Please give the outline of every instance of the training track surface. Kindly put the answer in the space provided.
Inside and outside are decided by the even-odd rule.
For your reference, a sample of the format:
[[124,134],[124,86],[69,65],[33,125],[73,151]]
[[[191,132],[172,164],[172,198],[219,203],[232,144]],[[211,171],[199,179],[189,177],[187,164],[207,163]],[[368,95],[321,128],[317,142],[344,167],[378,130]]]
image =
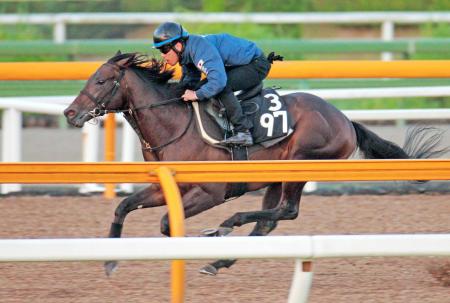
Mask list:
[[[170,262],[121,262],[118,271],[110,278],[105,277],[101,262],[9,263],[0,263],[0,299],[1,303],[24,302],[66,303],[71,302],[170,302]],[[410,303],[439,302],[450,302],[450,258],[358,258],[320,260],[314,264],[314,277],[310,303],[327,302],[406,302]],[[330,197],[305,196],[302,201],[300,216],[297,220],[280,223],[275,235],[332,234],[421,233],[450,233],[450,195],[346,196]],[[12,196],[0,198],[0,238],[57,238],[102,237],[107,235],[115,207],[121,198],[109,202],[99,196],[91,197],[51,197],[47,196],[21,197]],[[240,260],[232,269],[222,270],[216,278],[196,273],[205,261],[187,261],[186,302],[212,303],[217,302],[286,302],[293,272],[294,260]],[[253,195],[234,200],[187,221],[186,227],[188,235],[198,235],[202,229],[217,226],[224,219],[237,211],[258,209],[261,196]],[[140,210],[131,213],[125,222],[124,233],[125,237],[159,236],[159,220],[165,208]],[[234,234],[243,235],[250,231],[250,227],[242,227]]]

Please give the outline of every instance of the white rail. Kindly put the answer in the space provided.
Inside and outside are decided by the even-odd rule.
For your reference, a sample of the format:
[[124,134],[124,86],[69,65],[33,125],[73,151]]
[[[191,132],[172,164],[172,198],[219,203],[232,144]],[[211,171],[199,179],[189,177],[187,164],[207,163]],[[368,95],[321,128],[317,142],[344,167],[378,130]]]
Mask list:
[[[20,23],[37,24],[54,24],[53,38],[56,43],[63,43],[66,39],[66,24],[155,24],[170,21],[197,23],[248,23],[271,24],[291,23],[295,24],[318,23],[343,24],[362,24],[381,23],[381,40],[390,41],[395,38],[395,24],[417,24],[431,22],[450,22],[450,12],[354,12],[318,13],[206,13],[178,13],[156,12],[154,13],[70,13],[48,14],[0,14],[0,24],[16,24]],[[386,52],[382,54],[382,60],[392,60],[392,54]]]
[[77,239],[22,239],[0,240],[0,262],[44,261],[152,260],[195,259],[268,258],[289,258],[296,259],[295,269],[288,300],[289,303],[307,302],[313,277],[313,271],[303,271],[302,267],[303,261],[324,258],[369,257],[438,256],[450,256],[450,234],[393,234],[389,235],[342,235],[296,236],[247,237],[231,237],[209,238],[200,237],[180,238],[167,238]]
[[362,24],[375,23],[381,23],[387,21],[404,24],[414,24],[430,22],[450,22],[450,12],[446,11],[442,12],[381,12],[338,12],[330,13],[326,12],[308,13],[276,13],[272,12],[262,13],[241,13],[237,12],[209,13],[203,12],[199,13],[167,12],[141,13],[61,13],[49,14],[45,13],[29,14],[0,14],[0,23],[7,24],[27,23],[32,24],[53,24],[59,22],[75,24],[155,24],[167,21],[172,21],[198,23],[251,23],[270,24],[303,23],[358,23]]
[[183,259],[248,258],[288,258],[311,259],[326,258],[400,256],[450,256],[450,234],[390,234],[386,235],[333,235],[297,236],[241,237],[229,237],[147,238],[108,238],[74,239],[0,239],[0,261],[84,261],[107,260],[160,260]]
[[[2,123],[2,162],[21,162],[21,131],[22,117],[21,112],[28,112],[61,115],[66,106],[74,100],[75,96],[46,96],[42,97],[6,97],[0,98],[0,108],[4,108]],[[382,88],[346,89],[327,89],[303,90],[302,92],[312,93],[328,100],[339,99],[405,97],[433,97],[450,96],[450,86],[438,86],[434,87],[416,87]],[[379,120],[383,121],[392,120],[421,120],[450,119],[450,109],[399,109],[397,110],[344,110],[345,114],[352,120],[367,121]],[[99,148],[99,135],[100,131],[98,125],[86,124],[83,130],[82,160],[88,162],[99,162],[98,152]],[[132,129],[127,123],[123,123],[123,141],[121,161],[133,161],[137,143],[137,138]],[[21,186],[17,184],[2,184],[0,192],[4,194],[21,190]],[[80,187],[80,191],[85,193],[102,190],[96,184],[87,184]],[[129,193],[133,191],[133,184],[120,184],[120,190]],[[280,90],[281,94],[296,92],[292,90]],[[118,121],[123,122],[123,116],[117,115]],[[314,189],[313,183],[309,183],[309,191]]]
[[279,90],[280,94],[287,94],[294,93],[299,91],[314,94],[326,100],[349,99],[368,98],[372,98],[419,97],[431,97],[450,96],[450,86],[428,86],[426,87],[395,87],[373,88],[329,89],[284,90]]

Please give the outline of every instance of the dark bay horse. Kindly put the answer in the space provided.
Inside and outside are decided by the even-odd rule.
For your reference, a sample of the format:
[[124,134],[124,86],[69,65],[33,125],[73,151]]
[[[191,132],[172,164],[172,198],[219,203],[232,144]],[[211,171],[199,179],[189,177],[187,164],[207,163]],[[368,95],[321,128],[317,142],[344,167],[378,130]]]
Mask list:
[[[192,118],[192,106],[180,98],[182,91],[177,84],[169,82],[173,75],[172,70],[164,70],[164,64],[154,59],[150,59],[135,53],[123,54],[119,52],[99,68],[89,79],[84,88],[73,102],[64,112],[68,122],[73,126],[82,127],[85,122],[108,111],[124,112],[125,117],[140,137],[145,161],[183,161],[230,160],[230,154],[227,150],[209,145],[203,141]],[[317,96],[304,93],[296,93],[283,96],[294,122],[294,132],[286,139],[267,149],[261,149],[249,154],[249,160],[347,159],[358,147],[365,158],[386,159],[426,158],[436,154],[435,143],[440,139],[438,135],[427,141],[419,140],[426,129],[409,135],[404,149],[378,136],[360,124],[349,120],[341,111]],[[267,187],[262,203],[262,210],[236,213],[221,224],[215,235],[225,235],[235,227],[252,222],[257,222],[250,236],[263,236],[275,229],[279,220],[292,220],[298,216],[300,199],[305,182],[293,182],[289,183],[250,183],[245,185],[248,192]],[[180,188],[186,219],[225,202],[231,195],[232,183],[206,183],[202,184],[181,184]],[[161,206],[166,204],[159,184],[152,185],[124,199],[116,208],[114,220],[111,226],[109,237],[120,237],[124,220],[128,213],[137,209]],[[231,266],[236,260],[219,260],[203,268],[203,273],[216,274],[218,269]],[[169,235],[168,214],[161,219],[161,232],[165,235]],[[105,262],[106,273],[110,274],[116,267],[116,261]]]

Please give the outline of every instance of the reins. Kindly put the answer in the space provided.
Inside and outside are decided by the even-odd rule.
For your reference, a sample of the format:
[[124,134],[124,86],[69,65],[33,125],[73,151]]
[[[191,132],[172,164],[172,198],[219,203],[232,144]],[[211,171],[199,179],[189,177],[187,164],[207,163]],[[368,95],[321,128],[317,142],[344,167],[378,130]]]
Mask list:
[[[149,151],[154,153],[159,150],[175,142],[185,135],[189,128],[193,120],[193,113],[192,106],[186,103],[186,105],[189,110],[190,115],[189,120],[183,132],[174,138],[165,143],[155,147],[151,147],[150,143],[144,139],[144,137],[137,123],[137,118],[136,120],[135,114],[137,110],[148,109],[154,108],[160,106],[169,104],[175,102],[173,99],[168,99],[172,102],[165,102],[166,100],[156,104],[153,104],[156,106],[150,107],[146,106],[133,109],[131,107],[127,110],[122,110],[118,112],[123,113],[125,117],[137,134],[141,142],[141,148],[145,151]],[[182,98],[180,98],[173,98],[178,100]]]
[[[158,158],[155,152],[177,141],[186,134],[193,120],[193,112],[191,104],[186,103],[187,108],[190,109],[190,115],[188,123],[182,133],[165,143],[155,147],[151,147],[150,143],[146,141],[138,124],[138,120],[135,113],[140,110],[151,109],[171,104],[179,101],[183,99],[182,96],[161,101],[157,103],[133,108],[132,104],[128,100],[128,93],[126,95],[127,103],[129,107],[128,109],[105,109],[106,105],[110,102],[120,87],[121,86],[120,82],[122,81],[125,74],[125,69],[114,64],[106,63],[118,68],[120,71],[118,79],[113,81],[113,85],[110,91],[106,93],[100,98],[94,96],[83,89],[80,93],[85,95],[98,106],[88,113],[90,115],[94,118],[110,113],[122,113],[137,134],[141,143],[142,150],[149,151],[155,154],[156,158]],[[128,91],[128,86],[125,80],[125,92]],[[109,95],[109,99],[105,98]]]
[[[176,98],[169,99],[156,103],[157,104],[152,104],[145,106],[137,107],[132,110],[135,111],[146,109],[150,109],[170,104],[182,100],[182,97],[178,97]],[[122,113],[129,112],[131,108],[125,109],[110,109],[112,110],[105,109],[101,109],[97,108],[93,110],[93,111],[96,116],[98,116],[110,113]]]

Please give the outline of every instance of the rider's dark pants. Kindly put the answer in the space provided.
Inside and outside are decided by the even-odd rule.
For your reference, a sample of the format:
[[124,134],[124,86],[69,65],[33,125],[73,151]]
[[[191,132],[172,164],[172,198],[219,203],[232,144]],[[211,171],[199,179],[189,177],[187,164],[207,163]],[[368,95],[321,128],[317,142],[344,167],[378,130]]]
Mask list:
[[235,132],[242,132],[251,129],[253,126],[251,122],[243,113],[239,102],[233,92],[248,89],[257,85],[266,77],[269,72],[271,65],[267,59],[263,56],[262,56],[255,59],[248,64],[240,66],[226,67],[227,79],[227,84],[224,90],[216,96],[222,102],[226,109],[228,117],[233,125]]

